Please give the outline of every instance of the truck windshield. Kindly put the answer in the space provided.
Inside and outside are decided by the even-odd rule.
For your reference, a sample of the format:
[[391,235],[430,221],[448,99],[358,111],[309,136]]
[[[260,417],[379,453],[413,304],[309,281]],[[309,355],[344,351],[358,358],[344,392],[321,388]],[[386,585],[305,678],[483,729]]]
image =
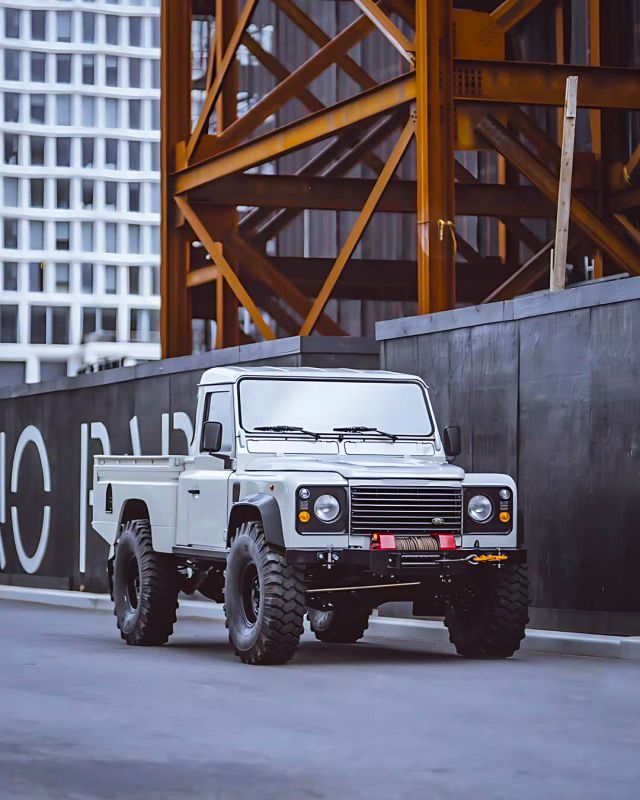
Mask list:
[[241,424],[245,431],[266,433],[265,428],[272,428],[271,434],[297,428],[323,435],[342,436],[380,436],[381,431],[396,436],[429,437],[434,433],[423,388],[417,382],[345,380],[244,378],[239,382],[240,414]]

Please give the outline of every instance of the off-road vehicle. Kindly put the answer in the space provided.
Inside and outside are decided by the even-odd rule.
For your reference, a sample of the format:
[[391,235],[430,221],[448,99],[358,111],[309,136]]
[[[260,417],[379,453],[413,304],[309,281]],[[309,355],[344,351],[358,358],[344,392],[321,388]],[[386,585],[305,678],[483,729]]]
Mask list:
[[339,369],[241,367],[207,369],[199,386],[194,439],[189,456],[96,456],[94,469],[93,526],[111,546],[108,567],[118,626],[127,644],[158,645],[166,642],[173,631],[180,592],[199,592],[224,604],[230,640],[240,660],[253,664],[280,664],[292,658],[302,633],[305,613],[317,638],[323,642],[352,643],[363,637],[372,610],[389,601],[410,601],[417,616],[442,616],[458,653],[467,657],[509,657],[518,649],[527,621],[528,593],[525,551],[518,522],[516,485],[508,475],[468,473],[450,462],[460,451],[460,430],[453,427],[438,431],[425,382],[416,377],[388,372]]

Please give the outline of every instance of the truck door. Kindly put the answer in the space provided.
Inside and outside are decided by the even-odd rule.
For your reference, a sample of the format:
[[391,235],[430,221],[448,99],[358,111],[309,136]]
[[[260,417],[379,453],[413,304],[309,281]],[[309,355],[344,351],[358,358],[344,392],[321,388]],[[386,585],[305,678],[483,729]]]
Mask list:
[[[218,387],[207,393],[204,398],[202,423],[196,433],[196,454],[179,478],[178,523],[177,544],[225,549],[228,514],[228,481],[232,473],[231,464],[235,447],[233,403],[233,395],[230,387]],[[216,421],[222,423],[222,445],[219,454],[210,454],[202,451],[202,430],[205,421]]]

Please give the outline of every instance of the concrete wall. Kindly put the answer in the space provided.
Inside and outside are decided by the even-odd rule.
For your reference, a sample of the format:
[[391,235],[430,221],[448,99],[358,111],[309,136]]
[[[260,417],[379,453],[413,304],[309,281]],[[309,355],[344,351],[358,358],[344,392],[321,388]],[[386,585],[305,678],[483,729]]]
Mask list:
[[113,453],[185,453],[195,410],[196,386],[204,368],[234,364],[377,368],[379,359],[377,344],[371,340],[347,338],[293,338],[72,378],[64,378],[48,383],[0,390],[0,582],[59,588],[81,588],[93,591],[106,591],[106,546],[90,526],[91,457],[108,449]]
[[439,424],[460,424],[463,430],[463,452],[457,462],[468,470],[509,472],[518,482],[529,551],[533,596],[532,621],[539,626],[598,632],[640,633],[640,595],[638,579],[640,559],[640,277],[584,285],[554,295],[544,292],[509,301],[437,314],[378,323],[377,331],[384,368],[420,374],[429,383]]

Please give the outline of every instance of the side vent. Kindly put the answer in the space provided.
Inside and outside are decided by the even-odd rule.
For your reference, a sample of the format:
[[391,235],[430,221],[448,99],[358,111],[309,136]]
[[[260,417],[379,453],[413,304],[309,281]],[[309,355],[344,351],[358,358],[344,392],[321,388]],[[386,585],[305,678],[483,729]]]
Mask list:
[[112,485],[108,484],[106,491],[105,507],[105,511],[108,515],[113,513],[113,498]]
[[234,503],[238,502],[240,495],[240,483],[238,482],[234,482],[232,486],[232,502]]

